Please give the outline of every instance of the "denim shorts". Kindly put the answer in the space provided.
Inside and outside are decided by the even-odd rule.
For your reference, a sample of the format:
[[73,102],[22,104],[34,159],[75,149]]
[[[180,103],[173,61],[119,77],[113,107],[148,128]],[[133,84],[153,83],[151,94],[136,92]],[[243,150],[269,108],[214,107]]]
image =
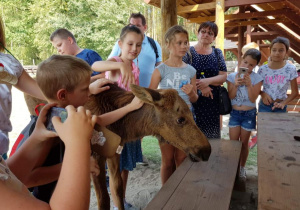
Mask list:
[[258,106],[258,112],[270,112],[279,113],[283,113],[287,112],[287,105],[285,105],[284,109],[279,108],[275,108],[273,111],[272,108],[274,105],[274,103],[272,103],[269,105],[264,104],[261,99]]
[[256,108],[253,108],[255,109],[245,111],[233,109],[230,114],[229,125],[227,125],[231,128],[240,126],[241,127],[245,130],[248,131],[252,131],[256,129]]

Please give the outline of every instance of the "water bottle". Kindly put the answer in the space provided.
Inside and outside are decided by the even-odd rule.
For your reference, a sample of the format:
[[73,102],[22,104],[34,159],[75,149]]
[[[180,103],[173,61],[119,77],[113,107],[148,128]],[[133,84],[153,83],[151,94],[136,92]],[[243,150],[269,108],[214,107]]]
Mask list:
[[[204,72],[201,72],[200,75],[200,79],[198,79],[199,82],[200,80],[205,78]],[[198,95],[201,95],[202,94],[200,89],[197,89]],[[196,81],[197,81],[198,80],[196,80]]]

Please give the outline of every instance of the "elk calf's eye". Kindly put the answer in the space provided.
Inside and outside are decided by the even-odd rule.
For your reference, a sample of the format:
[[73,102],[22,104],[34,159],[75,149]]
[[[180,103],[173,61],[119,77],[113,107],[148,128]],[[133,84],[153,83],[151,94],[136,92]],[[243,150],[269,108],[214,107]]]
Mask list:
[[177,119],[177,123],[180,124],[184,123],[185,119],[185,118],[182,117]]

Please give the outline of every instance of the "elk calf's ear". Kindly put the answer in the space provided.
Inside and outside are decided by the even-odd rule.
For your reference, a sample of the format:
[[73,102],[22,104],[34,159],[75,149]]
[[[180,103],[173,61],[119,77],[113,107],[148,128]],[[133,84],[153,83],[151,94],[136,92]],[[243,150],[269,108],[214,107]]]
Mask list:
[[137,85],[131,84],[130,87],[134,95],[138,97],[141,100],[146,103],[154,105],[159,103],[162,99],[161,95],[158,91],[147,88],[142,87]]

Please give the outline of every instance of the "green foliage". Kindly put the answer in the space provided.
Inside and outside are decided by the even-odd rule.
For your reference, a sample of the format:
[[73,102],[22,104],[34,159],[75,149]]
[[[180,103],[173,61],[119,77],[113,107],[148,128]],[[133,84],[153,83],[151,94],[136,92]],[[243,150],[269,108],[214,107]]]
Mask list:
[[142,143],[143,155],[145,155],[149,161],[156,163],[156,164],[161,162],[161,155],[160,148],[158,142],[158,141],[155,137],[151,136],[146,136],[145,138],[144,136]]
[[56,52],[49,40],[51,33],[58,28],[66,28],[72,32],[77,40],[78,44],[81,48],[88,48],[96,51],[105,59],[106,59],[119,35],[121,28],[127,24],[130,13],[139,11],[143,13],[145,7],[150,7],[141,0],[53,0],[49,1],[41,0],[1,0],[0,10],[3,11],[2,14],[5,25],[7,46],[12,53],[26,65],[31,64],[34,59],[36,64],[45,59]]

